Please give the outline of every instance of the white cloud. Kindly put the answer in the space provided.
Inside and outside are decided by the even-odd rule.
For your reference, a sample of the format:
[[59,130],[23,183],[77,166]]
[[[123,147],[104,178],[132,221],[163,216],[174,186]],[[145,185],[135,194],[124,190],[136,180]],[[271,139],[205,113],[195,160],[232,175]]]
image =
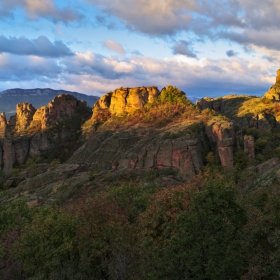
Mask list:
[[124,55],[126,53],[122,45],[110,39],[107,39],[104,43],[104,47],[105,47],[118,53],[122,55]]
[[263,94],[271,85],[275,79],[275,71],[277,68],[277,62],[269,62],[260,57],[256,57],[250,61],[237,57],[232,57],[229,59],[218,60],[202,58],[203,59],[197,59],[195,63],[189,59],[178,59],[178,57],[163,59],[158,59],[141,56],[126,57],[122,59],[118,57],[112,56],[107,57],[90,52],[81,52],[71,56],[58,59],[52,58],[46,58],[35,56],[22,57],[9,54],[4,54],[0,55],[0,82],[5,82],[10,81],[10,87],[16,87],[25,81],[29,81],[32,86],[36,82],[36,86],[48,84],[49,87],[58,88],[65,88],[69,90],[93,94],[103,94],[121,86],[128,87],[156,85],[160,88],[172,84],[182,89],[188,94],[192,96],[211,96],[224,95],[230,93],[242,93]]
[[[172,36],[189,33],[193,35],[197,40],[206,39],[214,41],[225,39],[232,42],[236,42],[241,45],[246,47],[255,46],[263,46],[269,49],[279,49],[279,45],[277,39],[278,30],[280,25],[280,4],[279,0],[258,1],[252,0],[163,0],[159,1],[141,0],[83,0],[100,8],[106,14],[110,17],[114,16],[124,23],[128,29],[152,36],[164,37],[165,35]],[[183,52],[189,54],[187,47],[177,45],[177,51],[173,48],[176,53]],[[190,54],[196,54],[192,50]]]
[[75,9],[70,7],[58,8],[54,0],[2,0],[0,3],[0,16],[5,17],[13,17],[13,13],[16,8],[20,8],[24,10],[28,18],[32,20],[36,20],[40,18],[45,18],[50,20],[54,22],[59,22],[68,23],[73,21],[77,21],[82,20],[83,16],[80,12]]

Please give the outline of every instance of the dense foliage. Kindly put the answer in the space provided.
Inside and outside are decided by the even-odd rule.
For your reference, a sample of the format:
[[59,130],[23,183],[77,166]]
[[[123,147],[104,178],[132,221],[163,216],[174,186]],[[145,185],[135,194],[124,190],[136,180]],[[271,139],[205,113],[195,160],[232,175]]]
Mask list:
[[156,187],[139,183],[139,187],[125,184],[95,193],[92,198],[77,200],[72,207],[52,206],[41,208],[29,208],[25,201],[14,202],[0,209],[0,279],[279,279],[279,257],[280,193],[273,187],[256,187],[246,191],[237,186],[235,173],[213,169],[216,164],[209,155],[210,162],[203,174],[198,176],[193,182],[185,185],[166,188]]

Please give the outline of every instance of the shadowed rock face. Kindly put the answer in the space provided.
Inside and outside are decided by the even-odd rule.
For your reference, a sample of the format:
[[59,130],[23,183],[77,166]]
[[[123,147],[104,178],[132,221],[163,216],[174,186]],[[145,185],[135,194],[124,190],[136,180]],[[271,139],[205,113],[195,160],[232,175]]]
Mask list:
[[224,167],[232,167],[233,165],[233,146],[235,134],[234,133],[234,127],[233,123],[228,121],[218,120],[213,119],[207,123],[206,131],[207,135],[212,142],[212,143],[216,143],[218,152],[220,158],[221,164]]
[[146,170],[157,168],[172,168],[178,171],[180,175],[187,179],[191,178],[200,171],[203,165],[203,155],[208,152],[207,139],[206,135],[201,134],[201,136],[195,135],[189,132],[186,126],[182,125],[177,137],[173,139],[168,128],[164,130],[156,132],[151,132],[147,135],[143,136],[141,130],[132,129],[117,132],[109,131],[98,133],[90,137],[86,143],[81,148],[76,151],[69,161],[69,163],[85,163],[97,172],[103,170],[110,170],[116,172],[125,172],[129,170],[133,170],[137,171]]
[[247,155],[249,159],[254,159],[255,155],[254,150],[254,137],[250,135],[245,135],[244,138],[244,151],[246,155]]
[[93,111],[100,109],[107,109],[113,114],[120,115],[126,113],[131,113],[138,109],[142,109],[146,103],[154,101],[159,95],[159,91],[157,87],[138,87],[134,88],[123,88],[117,89],[113,92],[108,93],[101,97],[96,103],[93,109]]

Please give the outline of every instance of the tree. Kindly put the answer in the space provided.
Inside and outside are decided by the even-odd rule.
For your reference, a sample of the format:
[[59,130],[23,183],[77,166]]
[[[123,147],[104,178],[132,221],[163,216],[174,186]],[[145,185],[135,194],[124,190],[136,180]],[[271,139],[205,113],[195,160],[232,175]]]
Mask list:
[[77,243],[77,234],[79,222],[76,216],[68,213],[56,207],[47,207],[34,215],[31,225],[25,229],[25,234],[21,237],[16,249],[18,259],[22,262],[27,278],[38,279],[70,279],[75,277],[76,270],[79,258]]
[[160,207],[151,212],[149,216],[150,221],[144,229],[146,233],[145,243],[149,245],[145,248],[149,251],[149,261],[152,265],[148,274],[151,279],[228,279],[237,278],[242,275],[246,260],[244,257],[242,244],[243,240],[242,230],[245,225],[247,220],[246,211],[240,206],[235,189],[227,184],[226,180],[209,180],[201,191],[196,191],[191,196],[189,192],[182,191],[178,196],[178,190],[174,189],[169,195],[168,204],[165,205],[165,209]]

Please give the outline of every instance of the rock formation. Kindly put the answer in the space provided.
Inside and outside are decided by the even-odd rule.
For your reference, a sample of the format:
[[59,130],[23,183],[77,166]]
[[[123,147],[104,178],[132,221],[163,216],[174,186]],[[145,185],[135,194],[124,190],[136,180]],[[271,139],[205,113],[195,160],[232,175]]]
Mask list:
[[245,135],[244,138],[244,151],[246,155],[247,155],[250,160],[253,159],[254,159],[255,155],[254,148],[254,137],[251,135]]
[[6,137],[7,123],[5,112],[3,112],[2,114],[1,112],[0,119],[0,138],[4,138]]
[[136,110],[141,109],[149,102],[153,102],[159,95],[159,91],[157,87],[137,87],[133,88],[121,88],[117,89],[113,92],[108,93],[101,97],[95,104],[93,111],[95,112],[101,109],[107,109],[113,114],[120,115],[126,113],[131,113]]
[[2,113],[0,117],[0,137],[3,139],[0,148],[0,169],[3,169],[5,173],[9,173],[15,163],[23,164],[28,156],[33,156],[40,155],[40,153],[49,149],[54,145],[69,138],[71,135],[67,129],[61,129],[53,131],[47,131],[52,125],[68,119],[74,116],[82,108],[86,106],[85,102],[81,101],[70,95],[57,95],[48,105],[36,110],[30,103],[19,103],[16,108],[16,116],[10,118],[9,122],[6,121],[5,113]]
[[7,136],[7,132],[15,136],[17,136],[29,134],[30,130],[37,132],[41,131],[46,129],[52,125],[74,116],[78,111],[82,107],[86,107],[86,101],[80,101],[71,95],[67,94],[65,95],[59,95],[52,100],[47,106],[44,106],[36,110],[31,104],[27,103],[21,103],[17,104],[16,109],[16,115],[11,117],[9,122],[6,121],[5,112],[0,117],[0,138],[4,138]]
[[25,103],[18,103],[16,107],[16,125],[15,129],[17,133],[21,133],[23,131],[29,126],[33,119],[34,114],[36,110],[32,105],[33,104]]
[[270,99],[274,101],[280,101],[280,68],[277,72],[276,81],[274,85],[272,86],[271,87],[264,95],[265,98]]
[[216,145],[218,153],[220,158],[221,164],[224,167],[232,167],[233,165],[233,150],[234,136],[235,138],[234,131],[234,127],[233,123],[225,120],[221,120],[217,118],[214,118],[207,123],[206,131],[207,135],[213,144]]
[[[188,179],[192,178],[194,175],[200,171],[203,165],[203,154],[207,153],[207,139],[206,135],[198,136],[189,131],[186,123],[180,124],[176,133],[176,138],[169,137],[173,131],[174,127],[169,132],[169,128],[154,133],[150,132],[147,136],[143,137],[142,133],[145,133],[140,129],[131,129],[124,131],[106,131],[92,135],[84,145],[74,153],[69,162],[79,164],[83,163],[89,165],[94,170],[110,170],[116,172],[126,172],[133,169],[136,172],[153,169],[171,168],[178,171],[180,175]],[[203,126],[198,124],[201,128],[201,132],[203,132]]]

